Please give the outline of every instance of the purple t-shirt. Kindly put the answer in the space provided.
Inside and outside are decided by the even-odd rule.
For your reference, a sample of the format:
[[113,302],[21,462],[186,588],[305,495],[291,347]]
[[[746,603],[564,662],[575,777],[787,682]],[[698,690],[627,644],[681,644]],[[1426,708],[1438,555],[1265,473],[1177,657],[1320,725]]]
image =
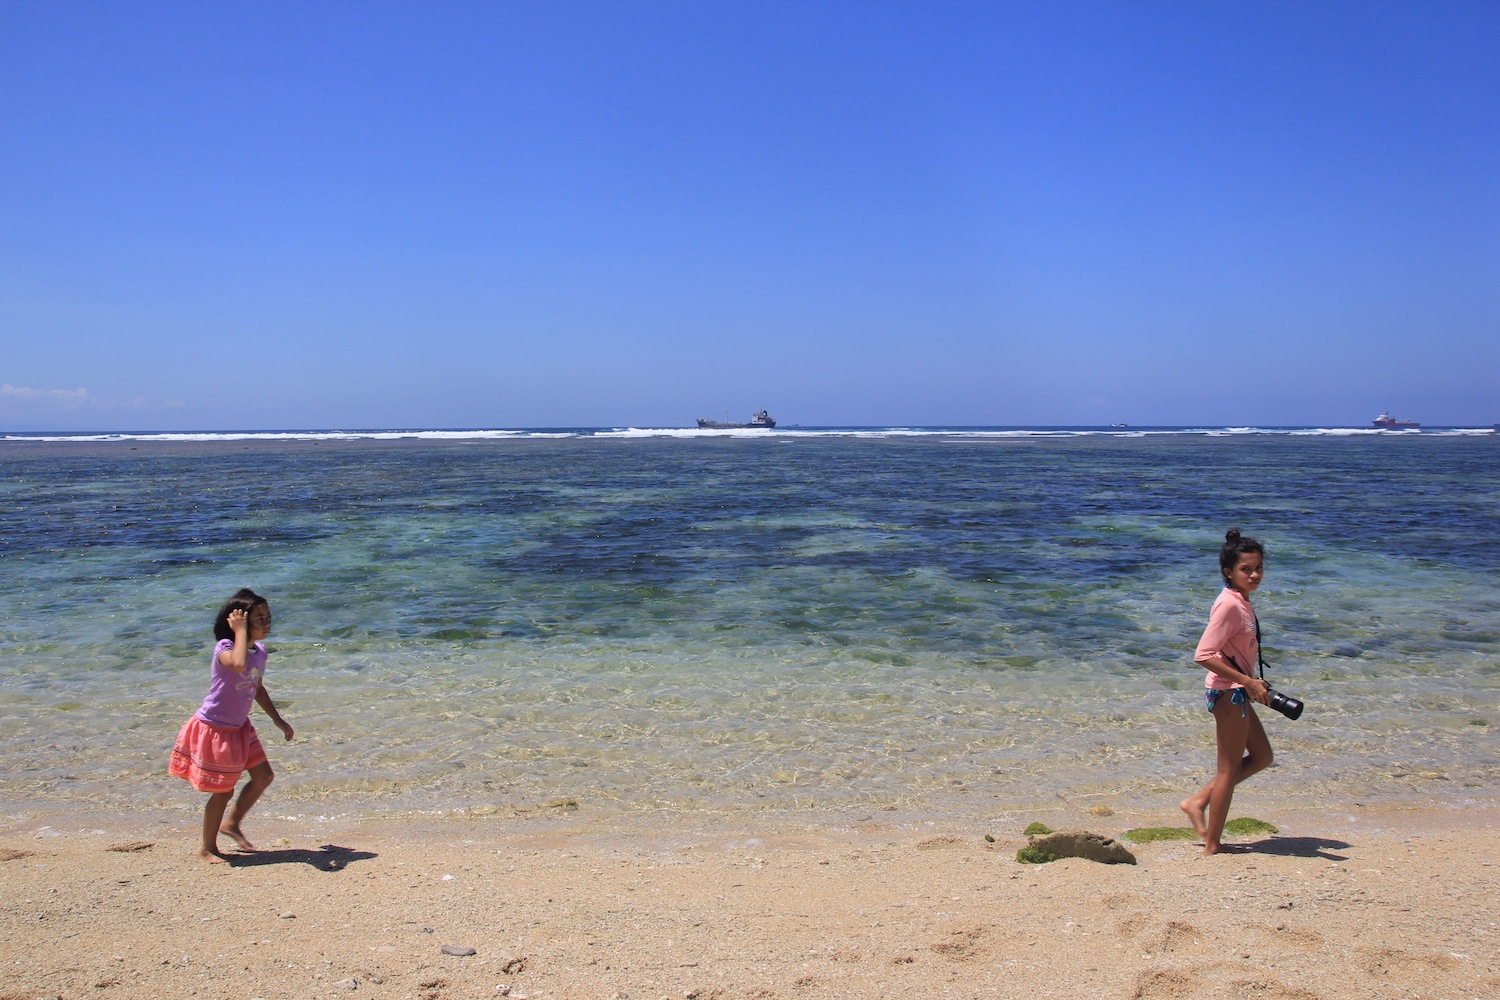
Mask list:
[[211,666],[211,684],[210,689],[196,715],[201,720],[215,726],[238,728],[246,724],[269,655],[261,642],[254,642],[248,654],[244,673],[239,673],[221,665],[219,659],[221,654],[233,648],[233,640],[224,639],[216,644]]

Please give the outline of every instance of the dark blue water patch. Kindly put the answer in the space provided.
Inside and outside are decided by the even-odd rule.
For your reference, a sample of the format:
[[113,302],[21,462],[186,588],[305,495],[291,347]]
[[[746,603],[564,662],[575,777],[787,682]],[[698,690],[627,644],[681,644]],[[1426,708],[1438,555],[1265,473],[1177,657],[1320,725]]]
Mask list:
[[[1213,584],[1213,553],[1225,527],[1239,526],[1266,539],[1272,560],[1299,558],[1286,542],[1373,553],[1436,569],[1500,564],[1496,448],[1489,439],[1393,442],[1338,439],[1048,440],[1019,446],[923,441],[786,441],[512,442],[480,447],[334,446],[1,463],[0,550],[8,557],[68,560],[57,584],[77,587],[235,565],[254,555],[283,567],[281,596],[325,607],[317,616],[334,631],[358,628],[450,642],[481,635],[543,636],[537,620],[563,620],[595,634],[643,635],[702,619],[705,606],[749,581],[762,585],[755,599],[789,607],[818,595],[818,578],[864,581],[882,601],[850,609],[845,620],[855,629],[908,629],[911,615],[943,614],[943,604],[889,600],[902,581],[933,573],[956,588],[991,587],[982,607],[964,615],[1020,614],[1022,630],[1048,628],[1049,605],[1024,598],[1025,585],[1059,579],[1063,596],[1087,585],[1128,591],[1136,578],[1189,574]],[[791,630],[837,632],[837,624],[798,613],[780,616]],[[530,604],[527,615],[494,614],[494,594],[512,592]],[[971,631],[934,629],[931,641],[946,647]],[[1127,522],[1159,530],[1116,531]]]
[[[1254,458],[1254,451],[1284,453],[1294,445],[1274,439],[1250,446],[1193,442],[1199,449],[1108,442],[1123,454],[1053,442],[1046,450],[944,445],[947,457],[937,468],[921,453],[940,446],[880,443],[870,455],[829,454],[831,448],[859,452],[861,443],[837,442],[768,450],[749,464],[712,452],[685,462],[681,449],[701,442],[668,442],[648,468],[618,468],[621,454],[585,455],[594,464],[580,473],[577,452],[530,463],[509,456],[443,453],[440,462],[419,453],[395,452],[349,466],[286,461],[275,490],[223,490],[212,496],[182,494],[158,503],[152,524],[168,535],[181,530],[173,521],[210,526],[254,512],[274,523],[280,514],[396,515],[418,516],[475,510],[509,513],[588,508],[614,495],[618,503],[635,505],[640,487],[682,486],[664,505],[676,520],[704,512],[761,517],[788,510],[845,509],[879,521],[894,515],[918,528],[978,531],[1005,524],[1018,533],[1027,525],[1123,505],[1136,514],[1162,512],[1223,521],[1239,512],[1276,511],[1255,504],[1256,494],[1300,495],[1302,510],[1317,513],[1311,526],[1348,524],[1351,505],[1359,516],[1401,535],[1400,529],[1442,519],[1493,515],[1493,505],[1465,504],[1466,492],[1435,485],[1432,476],[1391,483],[1388,469],[1372,468],[1368,479],[1357,466],[1371,459],[1356,441],[1313,441],[1311,449],[1347,448],[1339,457],[1357,462],[1331,489],[1320,462],[1294,476],[1275,455]],[[568,490],[529,487],[520,493],[500,478],[568,482]],[[1476,455],[1465,463],[1466,474],[1495,471]],[[973,509],[986,501],[1005,501],[1003,517]],[[67,511],[59,510],[48,530],[67,530]],[[239,473],[231,455],[218,471],[230,480]],[[280,529],[293,539],[319,535],[311,530]],[[88,525],[109,539],[109,518]],[[433,474],[456,463],[465,465],[460,474]],[[306,479],[298,489],[284,489],[288,477]],[[1101,493],[1112,498],[1107,505],[1090,499]],[[97,514],[91,495],[79,500]],[[637,463],[643,449],[635,448],[628,456]],[[171,471],[157,466],[153,479]],[[121,481],[122,491],[140,485]]]

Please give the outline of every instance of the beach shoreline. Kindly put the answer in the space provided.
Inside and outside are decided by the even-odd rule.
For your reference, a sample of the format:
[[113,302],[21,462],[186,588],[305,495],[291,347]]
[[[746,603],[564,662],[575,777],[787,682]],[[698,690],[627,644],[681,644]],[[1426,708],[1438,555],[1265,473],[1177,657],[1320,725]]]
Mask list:
[[[497,447],[425,442],[15,445],[7,560],[0,702],[0,997],[544,997],[556,1000],[792,1000],[807,997],[1486,997],[1500,989],[1494,599],[1490,443],[1268,437],[1033,441],[1024,449],[958,442],[697,447],[675,441]],[[1212,774],[1213,738],[1190,653],[1217,585],[1212,551],[1230,523],[1276,541],[1275,588],[1261,606],[1276,684],[1310,703],[1297,724],[1267,718],[1279,764],[1236,792],[1233,814],[1276,825],[1215,859],[1181,839],[1136,846],[1137,865],[1017,863],[1030,822],[1119,838],[1130,828],[1187,825],[1177,803]],[[204,798],[163,774],[172,736],[202,695],[212,609],[246,583],[269,595],[277,614],[270,687],[298,739],[266,746],[279,778],[245,824],[263,852],[213,867],[194,858]],[[1197,487],[1230,456],[1247,488],[1234,510]],[[1371,510],[1394,512],[1370,533]]]
[[1132,827],[1179,824],[1159,809],[1092,811],[1080,802],[984,820],[940,815],[893,821],[883,814],[613,812],[582,806],[482,815],[288,819],[269,800],[246,825],[262,851],[213,866],[193,858],[195,824],[159,814],[75,814],[65,826],[8,816],[0,833],[0,997],[321,996],[603,998],[757,998],[905,996],[1332,997],[1381,996],[1482,996],[1500,987],[1500,814],[1495,807],[1345,803],[1322,810],[1248,798],[1244,812],[1275,823],[1279,832],[1234,838],[1234,851],[1211,859],[1186,840],[1130,845],[1139,864],[1110,866],[1073,857],[1037,867],[1016,862],[1026,820],[1115,836]]

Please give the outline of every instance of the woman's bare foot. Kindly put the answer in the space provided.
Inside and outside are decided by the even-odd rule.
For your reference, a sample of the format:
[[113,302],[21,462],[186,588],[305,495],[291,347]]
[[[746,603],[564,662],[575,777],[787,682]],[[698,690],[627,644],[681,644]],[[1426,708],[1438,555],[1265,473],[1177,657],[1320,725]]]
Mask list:
[[1206,841],[1207,835],[1207,827],[1206,818],[1207,804],[1199,805],[1190,798],[1183,800],[1180,804],[1180,808],[1187,816],[1197,836]]
[[256,848],[243,834],[238,824],[226,823],[220,826],[219,832],[231,838],[242,851],[249,853],[255,852]]

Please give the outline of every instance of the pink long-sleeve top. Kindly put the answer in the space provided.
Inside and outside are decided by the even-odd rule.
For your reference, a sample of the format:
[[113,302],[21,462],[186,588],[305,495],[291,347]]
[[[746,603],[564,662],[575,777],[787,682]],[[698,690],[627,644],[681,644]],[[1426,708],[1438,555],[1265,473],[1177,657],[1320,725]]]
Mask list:
[[[1229,662],[1246,675],[1255,676],[1259,655],[1254,613],[1248,598],[1231,587],[1225,587],[1212,606],[1209,622],[1195,651],[1195,662],[1202,663],[1211,658],[1216,658]],[[1211,670],[1206,670],[1205,689],[1224,690],[1242,686],[1234,683]]]

